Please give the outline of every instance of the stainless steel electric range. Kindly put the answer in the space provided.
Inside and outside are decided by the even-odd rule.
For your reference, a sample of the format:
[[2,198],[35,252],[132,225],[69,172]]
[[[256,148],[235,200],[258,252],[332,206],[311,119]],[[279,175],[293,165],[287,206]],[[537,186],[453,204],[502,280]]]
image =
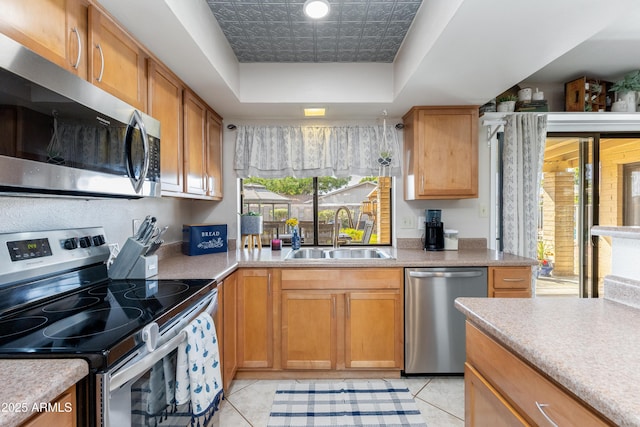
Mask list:
[[[78,385],[78,425],[117,427],[155,425],[154,415],[139,407],[140,393],[148,390],[151,372],[174,352],[184,336],[181,330],[204,309],[214,316],[217,308],[217,290],[214,280],[112,280],[108,279],[106,262],[110,256],[103,227],[88,228],[0,234],[0,358],[83,358],[89,363],[90,375]],[[154,403],[154,411],[163,410],[167,402]],[[143,399],[153,398],[147,394]]]

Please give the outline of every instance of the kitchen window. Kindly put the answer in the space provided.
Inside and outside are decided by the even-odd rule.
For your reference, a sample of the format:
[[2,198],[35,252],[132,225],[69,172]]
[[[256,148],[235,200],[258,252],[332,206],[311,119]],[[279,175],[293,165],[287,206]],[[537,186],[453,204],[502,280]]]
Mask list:
[[[348,244],[381,245],[391,245],[391,223],[392,225],[391,203],[392,177],[354,176],[339,178],[325,176],[310,178],[259,178],[251,177],[243,179],[241,187],[242,214],[250,211],[262,213],[263,219],[262,245],[268,246],[273,238],[280,238],[284,245],[289,245],[292,229],[285,223],[288,218],[297,218],[303,246],[320,246],[332,244],[333,230],[337,220],[339,224],[339,238]],[[336,213],[342,207],[337,217]]]

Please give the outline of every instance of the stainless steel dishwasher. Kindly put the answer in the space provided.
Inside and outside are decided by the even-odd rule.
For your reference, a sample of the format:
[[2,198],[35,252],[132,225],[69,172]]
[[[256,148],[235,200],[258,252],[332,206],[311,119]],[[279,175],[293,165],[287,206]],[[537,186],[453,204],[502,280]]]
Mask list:
[[487,297],[487,269],[479,267],[457,267],[453,268],[405,268],[405,374],[458,374],[464,372],[465,352],[465,316],[454,307],[454,300],[458,297]]

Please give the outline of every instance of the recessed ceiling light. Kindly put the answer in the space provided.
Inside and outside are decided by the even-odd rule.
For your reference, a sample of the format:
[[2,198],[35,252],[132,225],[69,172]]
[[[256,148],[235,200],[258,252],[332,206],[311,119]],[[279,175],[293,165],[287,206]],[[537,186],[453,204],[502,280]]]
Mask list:
[[327,0],[307,0],[304,4],[303,8],[304,14],[313,19],[320,19],[326,16],[329,12],[330,7]]
[[325,115],[325,108],[304,108],[304,116],[307,117],[324,117]]

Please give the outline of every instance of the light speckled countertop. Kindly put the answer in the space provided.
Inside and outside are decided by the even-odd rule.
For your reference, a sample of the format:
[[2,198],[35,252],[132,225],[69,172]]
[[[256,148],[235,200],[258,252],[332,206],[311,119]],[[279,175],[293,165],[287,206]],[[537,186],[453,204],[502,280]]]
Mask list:
[[507,254],[500,254],[496,251],[481,249],[429,252],[418,249],[399,249],[388,247],[379,247],[392,255],[395,259],[385,259],[347,260],[343,259],[327,260],[285,260],[286,255],[290,252],[289,248],[279,251],[273,251],[269,248],[249,250],[244,249],[222,253],[196,256],[188,256],[180,254],[162,258],[159,262],[159,279],[175,279],[210,278],[221,279],[239,267],[265,268],[272,267],[316,267],[320,266],[353,268],[374,267],[438,267],[461,266],[512,266],[535,265],[535,260]]
[[619,426],[640,426],[640,335],[637,328],[640,323],[640,310],[619,303],[601,299],[558,298],[505,299],[458,298],[455,305],[475,324],[594,408]]
[[1,359],[0,364],[0,409],[0,425],[6,427],[17,426],[33,414],[32,408],[36,405],[53,401],[59,395],[88,374],[88,364],[82,359]]

